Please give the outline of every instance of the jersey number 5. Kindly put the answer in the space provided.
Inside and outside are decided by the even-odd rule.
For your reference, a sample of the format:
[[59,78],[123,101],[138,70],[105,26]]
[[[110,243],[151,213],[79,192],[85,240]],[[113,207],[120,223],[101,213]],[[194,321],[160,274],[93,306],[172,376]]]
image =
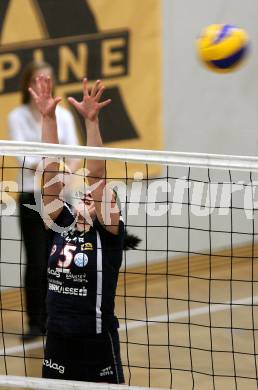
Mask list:
[[75,249],[76,251],[76,246],[72,244],[68,243],[67,243],[62,250],[60,254],[60,255],[64,256],[64,260],[59,259],[57,263],[57,266],[63,268],[69,268],[73,260],[74,254]]

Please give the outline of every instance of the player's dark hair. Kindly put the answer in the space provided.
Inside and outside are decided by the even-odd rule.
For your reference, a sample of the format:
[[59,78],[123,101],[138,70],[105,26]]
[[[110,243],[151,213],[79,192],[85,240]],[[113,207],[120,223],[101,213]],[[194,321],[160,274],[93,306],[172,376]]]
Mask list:
[[125,250],[136,249],[139,243],[142,241],[138,236],[131,234],[128,233],[127,228],[125,231],[124,244],[123,249]]
[[53,88],[55,83],[55,79],[53,69],[51,65],[43,61],[32,61],[26,65],[22,73],[20,83],[22,98],[22,103],[25,104],[29,104],[31,99],[30,93],[29,93],[28,89],[32,79],[35,72],[42,69],[50,69],[52,74],[52,78]]

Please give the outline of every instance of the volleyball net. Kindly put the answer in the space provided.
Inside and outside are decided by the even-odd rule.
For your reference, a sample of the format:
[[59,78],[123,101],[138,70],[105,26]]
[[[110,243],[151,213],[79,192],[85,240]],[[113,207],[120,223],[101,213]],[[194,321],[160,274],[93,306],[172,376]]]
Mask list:
[[[258,159],[241,157],[100,148],[72,147],[30,143],[2,142],[0,144],[1,153],[1,224],[0,233],[1,257],[0,270],[1,292],[0,374],[10,376],[40,377],[44,336],[32,342],[25,342],[20,336],[26,331],[27,323],[24,296],[24,271],[26,263],[21,233],[18,227],[17,197],[27,192],[23,187],[27,172],[33,168],[27,163],[29,157],[37,158],[58,156],[65,164],[71,158],[81,159],[81,168],[72,174],[69,189],[65,195],[67,202],[73,203],[85,182],[87,158],[106,159],[106,177],[118,194],[123,216],[128,232],[136,235],[142,240],[136,249],[124,252],[116,296],[116,314],[119,320],[122,361],[127,385],[179,389],[256,389],[258,377],[257,367],[258,295],[257,259],[258,209]],[[17,172],[21,177],[18,185],[15,180]],[[20,159],[20,167],[15,161],[15,157]],[[40,171],[35,183],[40,181]]]

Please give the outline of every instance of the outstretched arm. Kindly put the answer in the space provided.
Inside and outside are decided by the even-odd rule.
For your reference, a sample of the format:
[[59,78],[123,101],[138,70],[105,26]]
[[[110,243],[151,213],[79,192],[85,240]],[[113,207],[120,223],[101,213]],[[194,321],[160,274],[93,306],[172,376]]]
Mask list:
[[[97,217],[99,221],[105,228],[107,230],[114,234],[118,234],[118,228],[120,215],[119,210],[116,204],[114,192],[106,188],[105,171],[105,161],[89,159],[87,162],[88,174],[88,182],[92,187],[91,192],[95,205]],[[98,115],[100,110],[112,102],[110,99],[100,102],[100,100],[105,88],[99,79],[97,80],[91,91],[90,95],[89,93],[87,83],[87,79],[83,79],[83,99],[80,103],[73,98],[68,98],[69,101],[84,118],[87,134],[87,146],[101,147],[103,146],[100,132]]]
[[[59,144],[57,128],[56,113],[55,113],[57,104],[61,101],[60,97],[53,98],[52,93],[52,83],[51,78],[43,75],[40,75],[36,80],[36,89],[28,88],[36,104],[38,109],[42,116],[42,142]],[[43,161],[44,165],[43,184],[43,189],[44,215],[44,219],[48,218],[55,220],[60,213],[63,207],[63,202],[58,198],[63,186],[57,176],[59,172],[59,162],[55,159],[48,158]],[[45,221],[47,226],[49,226],[49,221]],[[54,184],[49,185],[51,180]]]

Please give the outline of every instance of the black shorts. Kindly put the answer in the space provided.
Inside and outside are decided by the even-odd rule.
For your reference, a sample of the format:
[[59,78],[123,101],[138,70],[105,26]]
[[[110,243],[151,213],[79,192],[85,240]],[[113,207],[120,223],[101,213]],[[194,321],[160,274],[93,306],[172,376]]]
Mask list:
[[119,336],[117,331],[110,332],[91,336],[89,338],[73,337],[65,337],[55,333],[48,333],[44,355],[42,374],[43,378],[59,379],[95,382],[118,383],[124,383],[124,378],[120,354]]

